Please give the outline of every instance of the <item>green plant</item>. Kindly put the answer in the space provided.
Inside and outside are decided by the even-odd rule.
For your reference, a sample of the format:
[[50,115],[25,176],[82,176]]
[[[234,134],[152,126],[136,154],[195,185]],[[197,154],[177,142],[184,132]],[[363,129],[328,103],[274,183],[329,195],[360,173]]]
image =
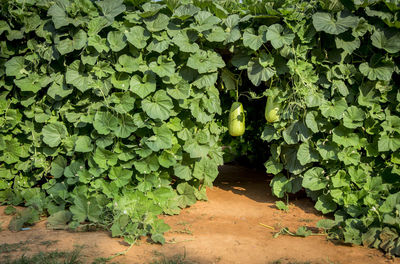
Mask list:
[[[221,145],[231,157],[243,156],[251,164],[264,164],[268,173],[273,174],[272,191],[278,198],[303,190],[312,198],[318,211],[334,214],[335,220],[322,223],[332,238],[382,249],[392,255],[400,255],[400,180],[400,90],[399,71],[400,33],[398,1],[328,1],[324,0],[252,1],[135,1],[47,0],[11,1],[1,0],[0,15],[0,201],[15,205],[25,204],[30,211],[19,214],[13,226],[15,230],[49,214],[49,228],[109,228],[114,236],[122,236],[132,245],[139,236],[148,235],[156,242],[164,243],[163,233],[169,228],[157,215],[179,213],[180,209],[206,198],[205,187],[211,186],[223,161]],[[246,112],[246,134],[238,138],[222,136],[229,126],[229,107],[240,98]],[[270,98],[279,117],[264,121],[263,113]]]

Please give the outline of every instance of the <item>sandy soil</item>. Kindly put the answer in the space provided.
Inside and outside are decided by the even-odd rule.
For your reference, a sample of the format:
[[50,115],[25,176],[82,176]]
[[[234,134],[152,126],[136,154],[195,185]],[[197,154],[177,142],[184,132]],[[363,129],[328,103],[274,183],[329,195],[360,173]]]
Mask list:
[[[269,178],[265,174],[240,167],[225,165],[221,169],[214,188],[208,190],[209,202],[198,202],[193,206],[184,210],[177,216],[162,216],[171,227],[171,231],[165,234],[167,242],[164,246],[147,243],[145,238],[136,245],[124,256],[117,257],[113,261],[121,263],[147,263],[157,260],[161,256],[168,257],[185,254],[185,260],[191,263],[340,263],[400,263],[400,259],[390,260],[380,251],[359,246],[350,246],[332,243],[323,236],[315,236],[304,238],[285,236],[273,238],[273,234],[282,227],[287,227],[294,232],[299,226],[315,227],[315,223],[324,217],[314,209],[312,202],[305,198],[293,198],[290,203],[290,208],[288,212],[280,211],[275,208],[276,198],[272,196],[269,186]],[[4,229],[0,233],[0,243],[15,243],[28,241],[21,251],[12,254],[25,254],[29,255],[39,251],[54,250],[71,250],[76,245],[85,245],[84,254],[89,262],[98,257],[107,257],[126,249],[128,245],[118,238],[111,238],[109,232],[75,232],[47,230],[45,226],[45,220],[38,223],[29,230],[16,233],[8,231],[6,227],[11,217],[3,214],[4,207],[0,207],[0,220]],[[259,224],[275,227],[275,231]],[[58,240],[54,243],[44,242]]]

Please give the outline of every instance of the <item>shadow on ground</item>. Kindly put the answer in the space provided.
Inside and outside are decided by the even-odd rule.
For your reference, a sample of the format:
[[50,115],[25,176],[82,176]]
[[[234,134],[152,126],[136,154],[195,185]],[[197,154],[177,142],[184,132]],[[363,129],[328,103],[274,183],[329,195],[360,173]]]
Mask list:
[[[228,165],[219,166],[219,174],[214,183],[214,186],[224,190],[229,191],[235,194],[245,196],[257,202],[262,203],[275,204],[276,201],[281,200],[272,194],[270,184],[273,176],[262,171],[235,165]],[[299,192],[289,196],[289,201],[307,213],[312,213],[319,216],[322,214],[313,208],[314,202],[308,197],[304,191]],[[276,208],[275,205],[270,205],[271,208]]]

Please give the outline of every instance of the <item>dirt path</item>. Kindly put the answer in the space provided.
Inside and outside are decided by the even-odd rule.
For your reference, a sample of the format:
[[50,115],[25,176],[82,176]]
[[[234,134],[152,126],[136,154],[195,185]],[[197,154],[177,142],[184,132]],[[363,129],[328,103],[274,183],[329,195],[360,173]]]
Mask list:
[[[122,263],[147,263],[155,260],[160,255],[168,257],[180,254],[186,254],[186,261],[197,263],[340,263],[400,263],[400,260],[388,260],[381,251],[355,246],[335,245],[322,236],[316,236],[304,238],[285,236],[273,237],[274,231],[259,224],[262,223],[276,228],[287,227],[291,230],[295,230],[300,226],[308,226],[313,227],[317,221],[324,217],[313,209],[312,203],[306,199],[292,200],[289,212],[278,211],[275,207],[275,200],[268,186],[268,179],[264,174],[240,167],[226,165],[222,167],[214,188],[208,190],[209,202],[198,202],[193,206],[182,211],[180,215],[163,217],[171,227],[171,231],[166,234],[166,239],[169,243],[162,245],[147,244],[145,239],[135,246],[124,256],[119,257],[113,260]],[[36,224],[31,230],[13,233],[5,229],[10,217],[3,214],[4,206],[0,211],[0,222],[3,222],[3,230],[0,234],[0,243],[16,243],[22,241],[31,241],[25,248],[28,255],[41,250],[71,250],[75,244],[86,245],[85,255],[91,260],[97,257],[106,257],[128,248],[122,239],[111,238],[108,232],[75,233],[64,231],[54,231],[45,229],[45,221]],[[59,240],[55,243],[42,242]]]

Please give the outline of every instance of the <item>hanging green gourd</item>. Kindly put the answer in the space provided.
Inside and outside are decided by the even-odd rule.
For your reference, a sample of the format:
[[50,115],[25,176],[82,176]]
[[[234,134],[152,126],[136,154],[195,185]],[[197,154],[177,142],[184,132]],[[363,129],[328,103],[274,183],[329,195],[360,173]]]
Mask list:
[[245,130],[245,116],[243,107],[242,103],[238,102],[239,96],[238,85],[239,87],[238,80],[236,80],[236,102],[233,103],[230,110],[229,117],[229,121],[228,125],[229,133],[232,136],[241,136],[244,134]]
[[229,124],[228,126],[229,130],[229,134],[232,136],[240,136],[244,134],[245,130],[245,117],[244,113],[243,106],[240,102],[234,102],[231,107],[229,115]]
[[266,105],[265,110],[265,118],[267,121],[267,122],[271,123],[279,121],[279,117],[278,113],[280,109],[280,105],[277,101],[276,103],[276,98],[272,96],[268,96]]

